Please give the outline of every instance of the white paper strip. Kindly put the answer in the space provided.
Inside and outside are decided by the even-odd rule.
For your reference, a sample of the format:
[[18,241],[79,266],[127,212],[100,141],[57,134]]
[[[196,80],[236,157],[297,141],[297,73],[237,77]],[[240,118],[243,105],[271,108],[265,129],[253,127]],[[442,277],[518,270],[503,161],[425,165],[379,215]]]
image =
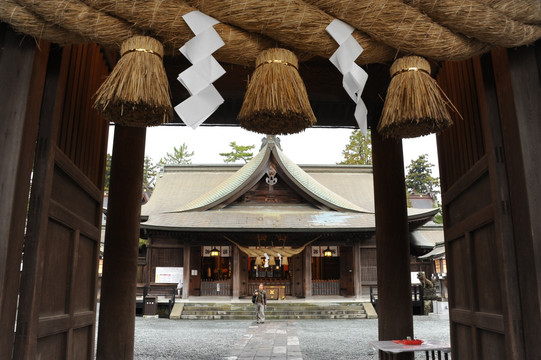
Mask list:
[[187,24],[194,33],[195,37],[186,42],[179,50],[193,65],[178,75],[178,80],[189,92],[191,96],[175,107],[175,110],[183,122],[187,125],[195,129],[214,113],[224,100],[212,84],[215,81],[225,73],[225,69],[213,58],[212,53],[214,52],[225,44],[213,27],[220,22],[215,19],[198,11],[193,11],[184,15],[183,18]]
[[175,110],[185,124],[195,129],[214,113],[219,106],[225,101],[213,85],[210,85],[200,92],[190,97],[175,107]]
[[361,95],[369,75],[359,66],[354,62],[363,51],[362,46],[354,39],[352,35],[354,28],[348,24],[341,21],[342,20],[335,19],[327,26],[326,30],[340,46],[329,59],[343,75],[343,86],[346,91],[352,100],[356,103],[356,107],[354,115],[360,129],[365,136],[367,132],[367,109],[361,98]]

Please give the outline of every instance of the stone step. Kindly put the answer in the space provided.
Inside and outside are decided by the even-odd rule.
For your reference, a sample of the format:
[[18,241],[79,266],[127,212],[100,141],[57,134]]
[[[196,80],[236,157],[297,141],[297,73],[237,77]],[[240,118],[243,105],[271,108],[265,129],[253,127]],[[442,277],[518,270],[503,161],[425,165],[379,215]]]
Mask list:
[[[331,310],[317,311],[309,310],[287,311],[270,311],[266,308],[265,313],[269,315],[301,315],[305,314],[322,315],[337,315],[358,314],[362,314],[360,315],[367,313],[363,310],[348,311],[342,310]],[[234,311],[220,310],[193,310],[185,308],[182,312],[182,314],[199,315],[231,315],[238,314],[240,315],[248,313],[254,313],[254,309],[244,310],[242,311],[238,310]]]
[[[292,320],[296,319],[300,320],[305,319],[365,319],[367,318],[366,314],[353,314],[331,315],[326,316],[318,315],[271,315],[265,314],[266,320]],[[180,316],[180,319],[189,320],[255,320],[255,314],[251,313],[253,314],[247,315],[221,315],[217,314],[213,315],[186,315],[184,314]]]
[[[316,304],[310,303],[275,303],[268,305],[265,311],[266,318],[270,320],[293,319],[363,319],[368,317],[362,303],[320,303]],[[185,303],[181,314],[180,319],[220,320],[253,320],[255,316],[253,304],[249,303],[236,304],[220,303]]]

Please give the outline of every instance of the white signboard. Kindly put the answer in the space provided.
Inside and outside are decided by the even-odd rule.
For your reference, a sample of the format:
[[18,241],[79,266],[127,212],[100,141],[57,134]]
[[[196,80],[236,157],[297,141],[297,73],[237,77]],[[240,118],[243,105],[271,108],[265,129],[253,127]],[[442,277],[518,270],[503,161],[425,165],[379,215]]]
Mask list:
[[177,283],[182,284],[183,280],[183,267],[156,267],[155,282],[158,283]]

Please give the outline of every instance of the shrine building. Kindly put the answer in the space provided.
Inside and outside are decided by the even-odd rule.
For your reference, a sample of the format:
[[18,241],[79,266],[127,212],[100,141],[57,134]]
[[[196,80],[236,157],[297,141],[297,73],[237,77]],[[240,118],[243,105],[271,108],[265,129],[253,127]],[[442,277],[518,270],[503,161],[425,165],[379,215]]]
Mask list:
[[[269,287],[277,287],[276,297],[309,297],[313,295],[335,295],[360,298],[369,296],[370,286],[377,286],[373,175],[371,166],[310,165],[300,167],[290,160],[280,148],[279,139],[273,136],[265,137],[260,152],[246,165],[189,165],[165,166],[151,198],[142,208],[141,236],[148,239],[146,260],[139,265],[138,283],[155,287],[161,283],[182,282],[182,297],[201,296],[229,296],[233,298],[248,296],[262,283]],[[409,231],[412,232],[432,218],[439,210],[408,208]],[[182,279],[170,279],[170,273],[182,267]]]

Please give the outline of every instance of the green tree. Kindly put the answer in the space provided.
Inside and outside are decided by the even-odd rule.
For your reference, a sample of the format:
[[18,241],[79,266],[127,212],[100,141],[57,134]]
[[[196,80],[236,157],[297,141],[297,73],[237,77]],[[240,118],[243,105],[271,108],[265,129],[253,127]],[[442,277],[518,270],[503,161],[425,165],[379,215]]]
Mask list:
[[105,177],[104,184],[104,192],[107,193],[109,192],[110,177],[111,167],[112,155],[108,153],[107,152],[106,159]]
[[159,165],[153,163],[152,158],[145,156],[144,162],[143,177],[143,189],[148,189],[153,190],[156,180],[157,173],[159,168]]
[[237,145],[235,141],[228,143],[232,151],[227,153],[219,153],[220,156],[224,157],[224,163],[233,163],[238,160],[242,160],[246,163],[253,158],[253,151],[252,151],[255,147],[255,145],[246,146],[244,145]]
[[165,157],[163,157],[159,160],[158,165],[175,164],[191,164],[191,158],[194,154],[194,152],[188,150],[187,144],[183,143],[179,148],[175,147],[174,146],[173,153],[167,153]]
[[349,142],[346,146],[345,150],[341,151],[345,159],[337,164],[344,165],[372,165],[372,156],[371,133],[369,129],[365,136],[359,129],[353,131],[349,138]]
[[408,192],[412,192],[420,194],[434,193],[433,194],[439,193],[439,178],[434,178],[432,175],[432,168],[434,165],[428,162],[428,154],[419,155],[419,156],[416,160],[412,160],[410,164],[406,167],[407,173],[405,181]]
[[[158,164],[154,164],[151,158],[146,155],[144,160],[143,179],[143,185],[144,189],[153,189],[156,180],[157,172],[159,167]],[[111,169],[112,155],[107,153],[106,161],[105,178],[104,188],[104,192],[109,193],[110,177]]]
[[441,211],[441,208],[440,210],[434,217],[433,222],[439,224],[443,224],[443,219]]

